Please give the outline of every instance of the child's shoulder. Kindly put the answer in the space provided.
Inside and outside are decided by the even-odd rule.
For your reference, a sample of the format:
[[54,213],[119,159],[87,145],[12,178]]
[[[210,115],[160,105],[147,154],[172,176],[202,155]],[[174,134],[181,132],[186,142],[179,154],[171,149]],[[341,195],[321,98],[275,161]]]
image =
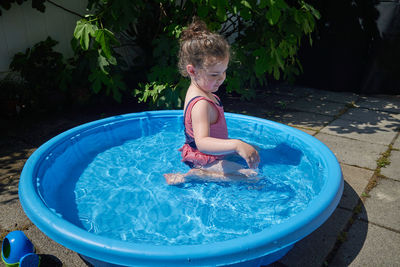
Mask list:
[[218,97],[217,96],[213,94],[213,96],[215,97],[211,98],[208,96],[198,94],[194,94],[194,95],[187,96],[185,99],[185,107],[191,103],[196,103],[202,100],[203,100],[210,103],[215,103],[220,101]]

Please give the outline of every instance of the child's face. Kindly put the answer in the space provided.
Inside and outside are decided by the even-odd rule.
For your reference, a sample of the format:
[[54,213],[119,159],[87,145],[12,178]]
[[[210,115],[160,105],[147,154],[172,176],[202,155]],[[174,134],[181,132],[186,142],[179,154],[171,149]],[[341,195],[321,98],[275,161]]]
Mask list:
[[201,68],[196,68],[196,72],[194,76],[195,81],[198,86],[204,91],[209,92],[216,92],[219,88],[219,87],[224,81],[226,77],[226,71],[228,66],[229,58],[225,58],[224,60],[215,61],[215,63],[206,66]]

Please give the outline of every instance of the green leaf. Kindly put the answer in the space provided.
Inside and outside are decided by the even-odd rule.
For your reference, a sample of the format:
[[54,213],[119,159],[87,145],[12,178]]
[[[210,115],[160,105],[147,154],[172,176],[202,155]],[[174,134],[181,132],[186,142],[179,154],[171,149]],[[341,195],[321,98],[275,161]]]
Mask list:
[[284,69],[284,65],[280,54],[279,54],[277,49],[275,49],[273,50],[275,57],[276,61],[281,69]]
[[276,7],[282,10],[289,8],[289,7],[285,1],[283,0],[276,0]]
[[320,19],[321,17],[320,12],[317,10],[311,5],[304,2],[303,3],[303,4],[302,8],[306,10],[311,12],[311,13],[315,18]]
[[268,0],[260,0],[259,3],[259,7],[260,9],[264,9],[268,4]]
[[90,36],[93,36],[97,29],[97,26],[88,22],[86,19],[82,19],[78,21],[74,31],[74,37],[78,40],[79,40],[81,47],[84,50],[88,50],[89,46],[90,38]]
[[303,12],[302,12],[299,10],[293,8],[292,11],[293,9],[294,16],[293,16],[296,23],[300,25],[300,23],[301,25],[304,18],[303,17]]
[[220,20],[225,21],[227,19],[227,15],[226,13],[228,9],[229,4],[227,0],[218,0],[217,5],[217,13],[216,11],[217,16]]
[[101,78],[100,75],[102,74],[97,71],[95,71],[90,74],[88,78],[89,80],[92,84],[92,89],[96,94],[101,90],[102,86]]
[[312,27],[311,29],[310,23],[307,19],[306,17],[303,22],[303,29],[304,33],[306,33],[307,34],[312,32]]
[[[174,37],[177,40],[180,36],[183,30],[183,27],[181,25],[177,24],[171,24],[171,25],[167,27],[167,31],[169,35]],[[173,39],[171,43],[171,41],[170,38],[165,38],[164,42],[165,41],[167,45],[171,46],[171,44],[172,42],[176,41],[174,40]],[[170,48],[172,47],[169,47],[169,52],[170,50]]]
[[227,19],[226,10],[223,8],[218,8],[216,13],[218,18],[223,21],[225,21]]
[[116,66],[118,62],[117,61],[115,57],[113,56],[111,56],[111,57],[107,59],[110,64]]
[[121,91],[125,91],[126,89],[125,83],[123,82],[123,78],[120,74],[116,74],[111,77],[112,84],[111,82],[111,88],[113,93],[113,97],[116,101],[120,103],[122,99],[122,95]]
[[247,20],[251,20],[252,16],[250,9],[245,7],[242,7],[240,10],[240,14],[243,19]]
[[107,70],[106,71],[105,67],[109,66],[109,62],[107,60],[103,55],[99,53],[97,60],[98,66],[105,75],[109,74]]
[[217,8],[218,0],[209,0],[209,4],[211,8],[216,9]]
[[198,16],[202,18],[205,18],[207,16],[208,12],[208,7],[205,5],[200,5],[198,8],[197,13],[198,11]]
[[230,92],[237,92],[240,87],[241,81],[238,75],[233,77],[229,77],[227,80],[227,91]]
[[237,5],[233,4],[235,5],[231,6],[231,11],[234,12],[232,13],[236,15],[238,13],[238,9]]
[[253,52],[253,56],[255,56],[255,67],[254,65],[255,72],[257,77],[262,77],[260,76],[264,75],[268,68],[268,64],[267,53],[266,49],[263,47],[261,47]]
[[118,42],[113,33],[107,29],[98,29],[94,34],[96,42],[100,44],[102,51],[103,51],[106,58],[109,59],[112,57],[112,51],[111,47],[113,44],[117,44]]
[[241,3],[241,4],[247,8],[252,9],[252,7],[250,3],[248,1],[242,0]]
[[276,80],[279,80],[280,76],[280,72],[278,67],[274,67],[273,75]]
[[273,6],[267,11],[266,16],[266,18],[270,24],[271,25],[275,25],[278,21],[281,15],[281,11],[277,8],[274,6]]
[[303,67],[301,63],[297,58],[295,61],[296,62],[298,67],[299,67],[300,71],[300,72],[304,72]]

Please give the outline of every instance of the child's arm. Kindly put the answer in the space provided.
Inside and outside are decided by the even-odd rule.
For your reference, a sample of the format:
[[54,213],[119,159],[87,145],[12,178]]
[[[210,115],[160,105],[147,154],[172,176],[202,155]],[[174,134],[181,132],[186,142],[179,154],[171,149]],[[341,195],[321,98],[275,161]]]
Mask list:
[[210,126],[214,109],[207,101],[199,101],[193,108],[191,113],[194,136],[197,148],[203,153],[217,155],[227,154],[235,152],[245,159],[250,168],[257,168],[260,160],[258,153],[252,146],[238,139],[222,139],[210,137]]

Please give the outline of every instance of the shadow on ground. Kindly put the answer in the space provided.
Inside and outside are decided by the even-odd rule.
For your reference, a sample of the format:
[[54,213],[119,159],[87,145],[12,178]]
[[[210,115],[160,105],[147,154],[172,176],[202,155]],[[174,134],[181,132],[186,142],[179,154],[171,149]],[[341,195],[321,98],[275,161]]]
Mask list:
[[63,265],[63,263],[56,257],[52,255],[44,254],[39,254],[40,260],[40,267],[62,267]]
[[[349,184],[345,182],[346,201],[349,199],[357,199],[358,205],[352,210],[343,207],[344,195],[339,205],[330,217],[317,229],[309,235],[296,243],[293,249],[280,260],[268,266],[269,267],[283,267],[288,266],[292,267],[301,266],[321,266],[321,262],[325,266],[329,266],[335,256],[337,251],[347,238],[347,233],[350,229],[354,221],[358,218],[358,214],[364,213],[367,214],[364,206],[361,200],[357,194]],[[366,224],[361,224],[366,227],[357,231],[358,235],[351,237],[356,239],[356,245],[346,259],[341,260],[345,261],[347,266],[355,259],[361,250],[366,239],[368,229]]]
[[0,147],[0,167],[1,165],[0,174],[0,195],[7,195],[7,198],[0,198],[0,202],[3,204],[14,201],[14,200],[18,199],[18,187],[19,177],[26,160],[32,153],[35,149],[33,147],[18,140],[10,138],[1,140]]
[[333,122],[330,126],[330,130],[335,132],[338,134],[345,134],[355,132],[361,134],[372,134],[380,132],[397,132],[400,128],[400,114],[389,113],[385,112],[376,111],[363,108],[358,108],[356,109],[352,108],[338,120]]
[[344,93],[324,91],[302,88],[287,88],[283,87],[267,90],[260,90],[257,94],[257,98],[250,101],[244,101],[237,97],[226,96],[224,99],[224,106],[226,111],[259,117],[290,125],[309,129],[318,130],[328,126],[331,132],[338,134],[347,134],[351,133],[362,134],[372,134],[386,132],[397,132],[400,128],[400,99],[397,95],[388,98],[366,98],[350,93]]

